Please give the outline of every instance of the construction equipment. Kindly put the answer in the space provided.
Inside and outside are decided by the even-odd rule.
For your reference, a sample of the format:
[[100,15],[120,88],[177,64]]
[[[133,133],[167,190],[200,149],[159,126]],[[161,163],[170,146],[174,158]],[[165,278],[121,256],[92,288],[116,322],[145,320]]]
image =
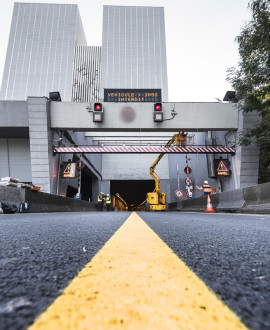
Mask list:
[[[160,187],[160,178],[155,171],[155,169],[160,160],[161,160],[165,153],[161,153],[155,161],[150,168],[150,174],[154,180],[155,182],[155,188],[153,192],[149,192],[146,196],[145,211],[165,211],[166,209],[166,194],[160,192],[161,188]],[[178,145],[180,144],[179,135],[180,134],[175,134],[167,143],[164,147],[168,147],[175,143]]]

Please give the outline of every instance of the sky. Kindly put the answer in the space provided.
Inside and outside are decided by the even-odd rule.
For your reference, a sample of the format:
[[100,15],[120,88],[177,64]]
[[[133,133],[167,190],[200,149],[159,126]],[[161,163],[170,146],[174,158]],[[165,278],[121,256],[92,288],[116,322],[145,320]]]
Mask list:
[[[78,0],[73,1],[67,0],[63,1],[48,0],[47,3],[55,3],[78,4],[87,40],[89,46],[102,45],[102,19],[103,5],[148,6],[164,7],[165,13],[166,44],[169,94],[169,102],[217,102],[217,98],[222,100],[227,90],[231,90],[230,84],[226,81],[227,69],[233,66],[237,66],[238,60],[238,48],[235,38],[250,19],[251,14],[247,7],[249,0],[138,0],[134,1],[126,0]],[[5,0],[1,2],[0,21],[0,76],[2,82],[2,77],[5,60],[14,2],[10,0]],[[42,3],[47,1],[31,1],[23,0],[24,3],[31,2]]]

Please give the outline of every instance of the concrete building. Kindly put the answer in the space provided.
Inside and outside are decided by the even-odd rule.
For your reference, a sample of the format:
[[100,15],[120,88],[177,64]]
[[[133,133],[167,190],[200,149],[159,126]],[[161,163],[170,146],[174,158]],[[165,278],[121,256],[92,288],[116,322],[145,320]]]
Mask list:
[[103,13],[102,55],[102,91],[104,88],[123,89],[162,89],[162,101],[167,102],[168,98],[167,64],[166,55],[165,26],[164,11],[164,7],[130,6],[103,6]]
[[[13,13],[5,64],[0,95],[0,99],[5,100],[26,100],[28,96],[49,96],[49,92],[59,91],[63,101],[79,100],[88,101],[89,95],[93,95],[93,90],[97,93],[99,93],[100,58],[100,47],[86,47],[87,43],[80,16],[78,6],[74,4],[59,4],[15,3]],[[85,91],[85,85],[88,86],[95,81],[89,94]]]

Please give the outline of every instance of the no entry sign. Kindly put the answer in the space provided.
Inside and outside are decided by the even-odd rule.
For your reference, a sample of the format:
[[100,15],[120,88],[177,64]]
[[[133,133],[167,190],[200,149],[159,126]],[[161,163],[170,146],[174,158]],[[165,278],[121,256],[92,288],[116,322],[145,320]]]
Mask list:
[[76,166],[78,169],[82,169],[84,166],[85,165],[83,161],[81,160],[80,160],[76,162]]
[[184,169],[185,174],[191,174],[191,172],[192,172],[190,167],[188,166],[187,165]]

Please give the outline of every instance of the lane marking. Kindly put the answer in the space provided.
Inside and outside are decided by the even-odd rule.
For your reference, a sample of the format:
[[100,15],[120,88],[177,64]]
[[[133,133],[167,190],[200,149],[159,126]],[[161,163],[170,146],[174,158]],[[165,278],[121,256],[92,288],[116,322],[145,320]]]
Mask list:
[[207,287],[172,251],[148,226],[134,211],[122,226],[107,242],[104,246],[55,301],[36,321],[30,329],[140,329],[235,329],[246,329],[235,314],[216,297]]

